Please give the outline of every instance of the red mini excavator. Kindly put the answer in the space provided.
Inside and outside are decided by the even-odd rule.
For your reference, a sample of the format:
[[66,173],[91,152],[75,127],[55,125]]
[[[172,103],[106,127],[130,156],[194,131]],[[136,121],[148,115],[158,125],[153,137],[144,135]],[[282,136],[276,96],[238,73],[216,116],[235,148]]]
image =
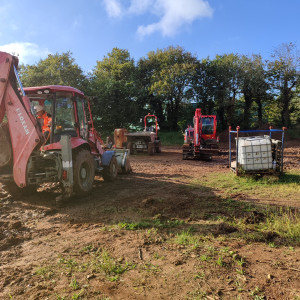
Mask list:
[[[17,72],[18,58],[0,51],[0,179],[4,183],[13,181],[21,191],[32,191],[40,184],[46,182],[61,182],[64,197],[70,196],[74,192],[78,194],[88,193],[92,189],[95,173],[101,173],[104,179],[111,180],[115,178],[119,169],[126,173],[130,171],[130,167],[127,149],[122,149],[111,151],[106,151],[100,136],[96,131],[93,124],[90,102],[80,90],[71,87],[61,86],[48,86],[23,88]],[[46,139],[42,133],[41,126],[37,120],[34,108],[40,106],[51,116],[50,132]]]
[[183,152],[183,159],[196,159],[211,160],[212,156],[219,153],[218,147],[217,126],[217,121],[215,115],[201,115],[201,109],[197,107],[193,121],[194,127],[189,126],[185,131],[184,137]]

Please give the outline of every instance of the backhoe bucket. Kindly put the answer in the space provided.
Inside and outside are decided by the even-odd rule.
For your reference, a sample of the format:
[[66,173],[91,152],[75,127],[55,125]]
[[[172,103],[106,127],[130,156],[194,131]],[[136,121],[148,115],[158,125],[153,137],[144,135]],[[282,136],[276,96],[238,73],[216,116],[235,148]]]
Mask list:
[[8,127],[6,124],[2,124],[0,127],[0,146],[1,144],[0,153],[0,167],[3,167],[10,163],[12,160],[12,149],[10,140]]

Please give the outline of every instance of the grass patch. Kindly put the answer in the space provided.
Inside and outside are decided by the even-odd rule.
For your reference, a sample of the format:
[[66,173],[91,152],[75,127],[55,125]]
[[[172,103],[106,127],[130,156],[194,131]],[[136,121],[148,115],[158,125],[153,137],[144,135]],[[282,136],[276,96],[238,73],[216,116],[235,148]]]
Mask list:
[[91,262],[91,268],[93,272],[103,272],[107,275],[109,280],[112,281],[116,281],[118,280],[120,275],[122,274],[128,269],[129,265],[127,262],[123,264],[121,261],[116,260],[112,257],[111,256],[107,250],[103,249],[99,249],[95,254],[93,259]]
[[205,215],[207,220],[221,220],[226,223],[237,228],[239,230],[230,236],[240,238],[250,241],[261,242],[265,242],[271,247],[276,247],[282,245],[293,246],[300,245],[300,211],[281,207],[258,205],[247,201],[253,199],[264,199],[294,201],[300,199],[300,172],[290,171],[277,178],[263,177],[262,178],[246,177],[238,177],[231,173],[227,174],[213,173],[200,180],[192,180],[190,184],[191,188],[205,188],[217,190],[223,192],[219,196],[211,199],[207,198],[205,202],[201,203],[203,217]]
[[189,231],[182,231],[182,232],[176,235],[174,239],[174,241],[176,244],[188,246],[192,246],[193,249],[195,249],[199,247],[202,243],[202,239],[198,235],[194,235]]
[[245,215],[245,217],[235,218],[227,220],[228,223],[235,226],[239,230],[232,237],[240,237],[249,241],[264,242],[268,244],[269,246],[274,248],[281,245],[292,246],[300,246],[300,212],[289,209],[269,207],[260,207],[259,210],[253,210],[253,212]]
[[224,174],[215,173],[209,174],[203,179],[195,179],[190,182],[190,186],[195,188],[198,186],[203,186],[215,189],[221,189],[224,193],[225,197],[228,197],[233,194],[242,193],[246,195],[278,199],[280,198],[285,199],[299,199],[300,202],[300,172],[289,171],[277,178],[265,176],[258,178],[248,176],[246,177],[239,177],[232,173]]
[[184,138],[182,133],[180,132],[159,132],[158,135],[161,141],[162,145],[167,146],[178,145],[182,145],[184,142]]
[[300,246],[300,217],[299,213],[288,210],[284,210],[282,209],[276,214],[272,212],[267,214],[266,222],[261,225],[263,230],[273,231],[277,233],[286,240],[287,240]]
[[54,274],[54,271],[52,267],[48,266],[42,266],[44,267],[40,267],[35,270],[34,274],[38,275],[43,278],[43,279],[48,280],[52,278],[53,278]]
[[184,221],[178,220],[165,220],[155,219],[153,220],[144,220],[137,222],[121,222],[117,224],[118,228],[122,229],[131,230],[135,230],[153,228],[161,228],[159,229],[166,228],[173,228],[178,226],[184,224]]

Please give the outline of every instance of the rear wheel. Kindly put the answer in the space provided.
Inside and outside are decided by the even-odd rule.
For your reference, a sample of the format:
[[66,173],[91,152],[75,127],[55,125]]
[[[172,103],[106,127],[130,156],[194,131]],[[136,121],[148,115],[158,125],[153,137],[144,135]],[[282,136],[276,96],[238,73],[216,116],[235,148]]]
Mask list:
[[116,157],[113,155],[110,161],[109,166],[104,167],[103,175],[103,179],[106,181],[114,181],[116,179],[118,172],[118,165]]
[[153,142],[149,142],[148,145],[148,149],[147,150],[149,155],[153,155],[155,151],[155,146]]
[[78,194],[84,194],[89,192],[92,188],[94,180],[95,172],[95,165],[93,157],[90,152],[90,151],[85,149],[80,151],[75,155],[74,162],[73,174],[74,180],[74,192]]

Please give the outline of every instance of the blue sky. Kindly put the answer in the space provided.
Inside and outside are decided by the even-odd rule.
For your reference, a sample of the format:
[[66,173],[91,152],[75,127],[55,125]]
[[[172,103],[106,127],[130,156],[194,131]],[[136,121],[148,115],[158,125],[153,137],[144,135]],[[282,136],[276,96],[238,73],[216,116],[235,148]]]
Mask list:
[[47,1],[39,0],[0,0],[0,51],[13,52],[19,55],[21,63],[33,64],[46,57],[51,53],[62,53],[70,50],[77,64],[86,72],[92,70],[96,65],[97,60],[101,60],[115,47],[128,50],[130,54],[136,61],[142,57],[146,57],[148,52],[165,48],[172,45],[181,47],[195,55],[200,59],[208,57],[214,58],[216,54],[235,53],[249,55],[254,53],[261,54],[263,58],[268,59],[273,50],[282,43],[291,42],[296,43],[299,50],[300,24],[300,0],[157,0],[51,0]]

